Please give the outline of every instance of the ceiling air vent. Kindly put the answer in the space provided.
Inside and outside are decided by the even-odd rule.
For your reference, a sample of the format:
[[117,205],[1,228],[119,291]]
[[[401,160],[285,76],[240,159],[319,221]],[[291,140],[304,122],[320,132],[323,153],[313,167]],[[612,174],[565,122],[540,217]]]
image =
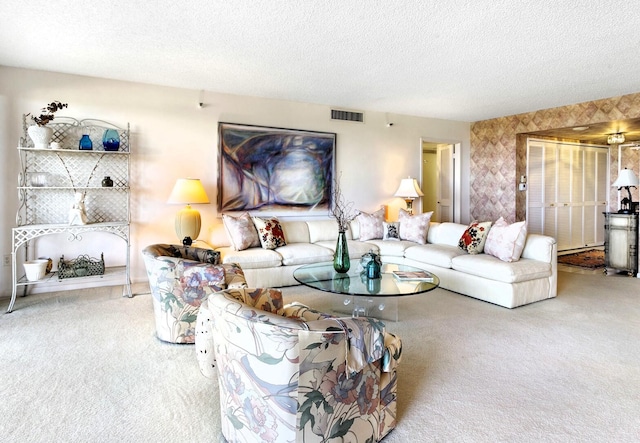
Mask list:
[[364,123],[364,114],[361,112],[356,112],[331,109],[331,119],[334,120],[350,121]]

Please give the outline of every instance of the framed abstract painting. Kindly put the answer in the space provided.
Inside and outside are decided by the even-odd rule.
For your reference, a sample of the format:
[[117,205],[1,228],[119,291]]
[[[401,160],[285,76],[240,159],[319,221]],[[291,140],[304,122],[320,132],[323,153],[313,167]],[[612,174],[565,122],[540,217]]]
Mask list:
[[333,180],[336,142],[336,134],[311,131],[265,127],[219,122],[218,177],[218,212],[248,211],[253,212],[268,212],[272,215],[326,215],[330,209]]

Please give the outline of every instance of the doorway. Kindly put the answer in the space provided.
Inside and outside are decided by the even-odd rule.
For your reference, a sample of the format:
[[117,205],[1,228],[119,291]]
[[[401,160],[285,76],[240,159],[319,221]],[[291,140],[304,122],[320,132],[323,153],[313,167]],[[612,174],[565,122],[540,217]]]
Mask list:
[[459,159],[460,143],[445,143],[432,141],[422,138],[421,143],[422,160],[421,165],[421,172],[422,190],[424,194],[422,198],[422,212],[433,211],[432,221],[441,222],[460,222],[460,163]]

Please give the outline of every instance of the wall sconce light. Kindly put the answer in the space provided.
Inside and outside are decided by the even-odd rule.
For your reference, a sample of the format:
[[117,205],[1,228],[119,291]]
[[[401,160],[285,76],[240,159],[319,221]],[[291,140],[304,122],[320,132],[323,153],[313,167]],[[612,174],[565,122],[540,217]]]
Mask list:
[[628,197],[623,198],[621,202],[621,207],[618,213],[625,213],[627,214],[635,212],[637,206],[632,201],[632,197],[630,189],[631,187],[638,188],[639,180],[636,174],[631,170],[626,168],[620,171],[618,177],[612,186],[618,188],[618,190],[626,189],[628,193]]
[[201,218],[200,213],[196,210],[191,208],[190,204],[206,204],[210,203],[207,195],[202,184],[199,179],[183,178],[179,178],[176,182],[167,202],[171,204],[186,204],[186,206],[177,213],[175,219],[175,227],[176,233],[184,245],[189,246],[198,237],[201,227]]
[[611,134],[608,136],[607,143],[610,144],[619,144],[624,143],[625,139],[625,137],[623,133],[614,133],[616,134]]
[[414,199],[420,197],[424,195],[415,179],[409,177],[405,179],[402,179],[399,187],[393,196],[404,198],[407,206],[407,211],[411,214],[413,214],[412,209],[412,203]]

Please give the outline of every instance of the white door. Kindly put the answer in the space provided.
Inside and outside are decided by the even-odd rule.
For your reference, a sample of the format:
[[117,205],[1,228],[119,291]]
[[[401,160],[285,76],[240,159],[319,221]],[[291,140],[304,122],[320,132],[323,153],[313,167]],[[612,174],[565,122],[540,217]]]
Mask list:
[[445,222],[451,222],[455,220],[454,203],[454,176],[454,145],[448,144],[438,144],[437,149],[437,163],[438,175],[436,197],[436,210],[434,216],[434,221]]
[[608,148],[606,147],[530,139],[527,143],[527,174],[528,178],[527,203],[527,218],[529,232],[553,236],[558,241],[558,251],[601,245],[604,241],[603,212],[606,207],[607,190]]

